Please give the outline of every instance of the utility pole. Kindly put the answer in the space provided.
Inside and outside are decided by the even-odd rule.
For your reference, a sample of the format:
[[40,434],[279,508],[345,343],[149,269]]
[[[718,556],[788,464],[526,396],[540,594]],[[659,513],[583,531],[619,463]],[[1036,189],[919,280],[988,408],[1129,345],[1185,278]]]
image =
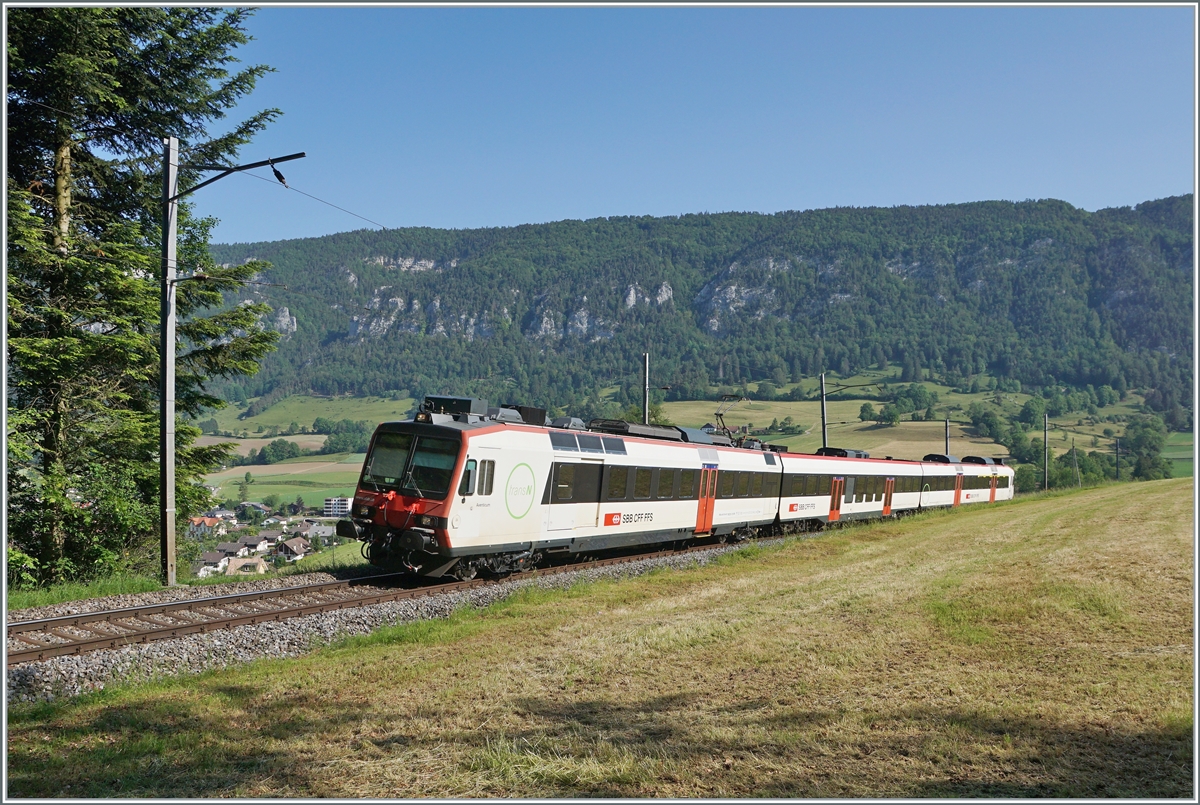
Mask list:
[[1077,487],[1081,489],[1081,478],[1078,466],[1075,442],[1074,437],[1072,440],[1072,456],[1074,465],[1075,473],[1077,477]]
[[1049,477],[1049,461],[1048,438],[1048,414],[1044,414],[1044,478],[1043,489],[1048,491]]
[[828,447],[827,430],[826,396],[825,385],[825,374],[823,371],[820,375],[821,407],[822,425],[822,447]]
[[164,139],[162,257],[162,275],[160,291],[160,439],[159,444],[160,466],[160,534],[161,572],[165,584],[170,587],[176,585],[175,502],[175,296],[177,214],[178,140],[174,136]]
[[[215,170],[221,173],[180,193],[178,189],[178,138],[172,137],[164,138],[163,165],[162,273],[160,289],[160,438],[159,442],[160,478],[160,567],[165,586],[174,586],[177,582],[175,526],[175,414],[176,284],[203,276],[177,278],[177,223],[179,199],[235,172],[279,163],[305,157],[304,152],[239,166],[186,165],[190,169],[210,171]],[[276,176],[282,181],[281,174],[275,169]]]
[[650,353],[643,353],[643,424],[647,425],[650,424],[650,409],[649,386],[649,363]]
[[1119,461],[1119,438],[1116,438],[1115,443],[1115,452],[1116,474],[1116,480],[1119,481],[1120,477],[1119,470],[1120,472]]
[[945,454],[948,456],[950,453],[950,421],[948,415],[945,421]]

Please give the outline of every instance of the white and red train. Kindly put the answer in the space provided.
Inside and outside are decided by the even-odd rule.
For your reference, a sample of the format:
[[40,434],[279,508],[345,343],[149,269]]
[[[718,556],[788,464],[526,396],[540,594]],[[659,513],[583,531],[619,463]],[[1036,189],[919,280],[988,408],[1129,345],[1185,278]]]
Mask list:
[[339,521],[337,534],[363,540],[365,555],[376,565],[399,566],[422,575],[473,578],[479,571],[506,573],[562,558],[633,546],[751,536],[765,529],[777,533],[818,528],[832,522],[893,516],[933,507],[953,507],[1012,499],[1014,470],[996,461],[976,457],[926,456],[924,461],[873,459],[856,451],[825,449],[813,456],[751,441],[735,447],[726,436],[688,428],[633,424],[611,420],[558,420],[547,426],[544,410],[523,407],[487,408],[484,400],[429,396],[414,420],[383,423],[374,432],[348,520]]

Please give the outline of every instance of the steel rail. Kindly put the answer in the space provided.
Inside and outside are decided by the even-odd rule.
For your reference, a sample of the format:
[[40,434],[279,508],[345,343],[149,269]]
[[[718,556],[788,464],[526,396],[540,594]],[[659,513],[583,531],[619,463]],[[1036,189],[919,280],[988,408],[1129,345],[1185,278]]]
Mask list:
[[[541,577],[668,556],[713,550],[724,545],[717,543],[535,569],[496,580],[477,579],[416,587],[395,588],[373,592],[355,593],[352,597],[214,617],[212,613],[274,599],[319,595],[335,591],[353,591],[352,587],[371,586],[382,580],[412,579],[409,575],[400,573],[380,575],[348,580],[188,600],[18,622],[7,624],[7,638],[34,646],[28,649],[7,651],[7,667],[59,656],[73,655],[233,628],[401,600],[420,598],[495,584],[502,580]],[[168,624],[149,621],[145,618],[173,613],[196,615],[208,619],[198,622]],[[84,637],[62,631],[65,626],[100,636]],[[131,619],[158,628],[137,628],[120,623]],[[38,637],[36,633],[51,634],[68,642],[58,643]],[[113,634],[116,629],[125,630],[125,634]]]

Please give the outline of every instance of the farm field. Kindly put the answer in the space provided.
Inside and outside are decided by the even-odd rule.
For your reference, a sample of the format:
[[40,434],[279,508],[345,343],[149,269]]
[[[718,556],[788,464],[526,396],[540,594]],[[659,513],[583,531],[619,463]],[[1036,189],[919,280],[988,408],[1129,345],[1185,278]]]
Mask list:
[[217,421],[220,430],[237,432],[247,430],[253,433],[258,426],[287,428],[292,422],[309,427],[318,416],[337,421],[344,419],[365,420],[376,422],[401,419],[413,404],[412,397],[395,400],[388,397],[339,397],[333,398],[296,395],[285,398],[254,417],[238,419],[239,414],[245,411],[247,406],[232,404],[212,414]]
[[250,499],[261,500],[265,495],[278,494],[289,502],[302,495],[306,506],[323,506],[325,497],[352,497],[362,466],[363,454],[337,454],[330,456],[309,457],[305,460],[291,460],[275,464],[233,467],[206,476],[206,483],[218,487],[216,498],[221,499],[237,497],[237,485],[249,471],[254,481],[250,487]]
[[76,700],[8,708],[8,797],[853,797],[1049,797],[1192,798],[1193,792],[1193,522],[1189,481],[1173,480],[1031,496],[998,506],[846,528],[740,552],[714,565],[514,597],[489,607],[340,643],[295,660],[268,660],[200,676],[104,691]]
[[1194,433],[1171,433],[1168,437],[1166,446],[1162,455],[1171,461],[1173,469],[1173,477],[1190,477],[1194,475]]
[[302,449],[311,450],[319,449],[324,443],[327,436],[320,434],[301,434],[289,436],[282,435],[271,438],[249,438],[245,439],[205,435],[198,438],[196,443],[201,446],[222,443],[236,443],[235,453],[242,456],[248,455],[251,449],[260,450],[270,442],[280,439],[295,443]]

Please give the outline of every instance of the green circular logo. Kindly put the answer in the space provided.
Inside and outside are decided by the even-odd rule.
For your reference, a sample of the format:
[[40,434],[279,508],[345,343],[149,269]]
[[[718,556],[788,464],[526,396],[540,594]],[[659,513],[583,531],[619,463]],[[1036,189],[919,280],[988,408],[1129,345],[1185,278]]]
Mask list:
[[534,498],[535,478],[532,470],[526,463],[519,464],[511,471],[505,486],[505,501],[508,512],[513,519],[520,519],[527,515],[532,507]]

